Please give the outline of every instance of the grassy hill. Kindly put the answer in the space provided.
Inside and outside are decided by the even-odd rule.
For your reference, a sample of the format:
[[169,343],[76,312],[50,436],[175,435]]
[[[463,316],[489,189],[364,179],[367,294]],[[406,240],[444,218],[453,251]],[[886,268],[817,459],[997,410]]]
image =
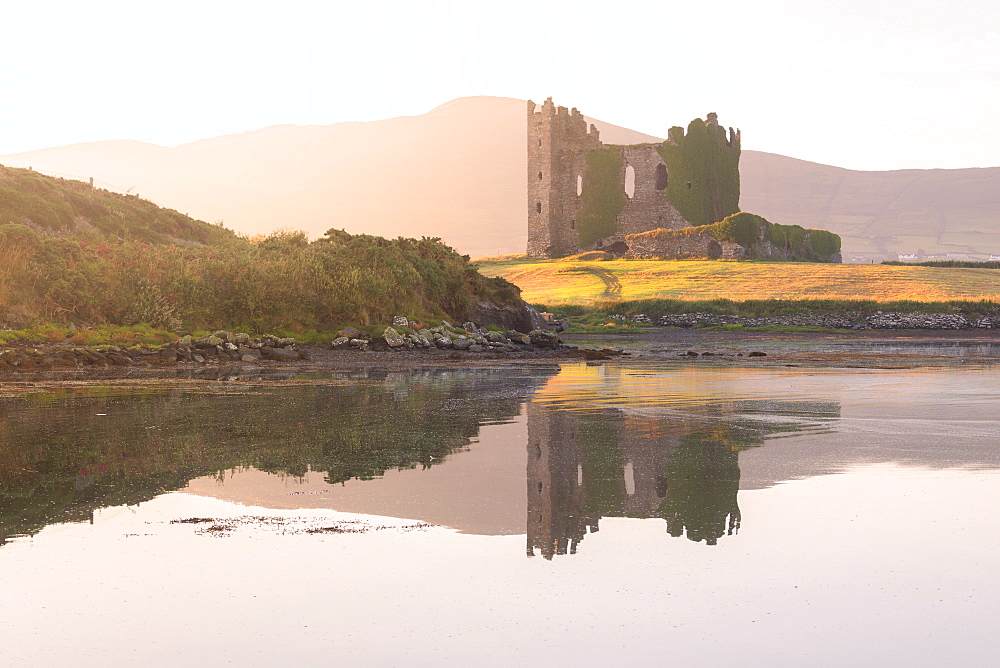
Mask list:
[[89,184],[63,180],[20,169],[0,168],[0,326],[29,326],[44,322],[81,324],[148,325],[174,330],[237,327],[252,333],[283,330],[295,333],[337,330],[337,325],[383,323],[397,313],[416,318],[463,318],[483,300],[502,305],[517,302],[518,290],[502,279],[488,279],[478,274],[465,257],[435,239],[385,238],[331,230],[311,243],[303,233],[281,232],[252,240],[134,197],[90,189]]
[[87,183],[48,176],[24,169],[10,168],[0,165],[0,226],[8,224],[22,224],[42,234],[68,237],[96,242],[129,240],[151,243],[175,243],[185,245],[211,245],[231,242],[237,237],[232,231],[197,220],[173,210],[160,207],[147,200],[92,187]]
[[[135,192],[208,221],[223,220],[228,227],[251,235],[290,225],[318,238],[331,226],[384,237],[433,235],[472,257],[524,252],[527,234],[525,188],[526,140],[525,101],[498,97],[473,97],[454,100],[422,115],[370,122],[312,126],[280,126],[166,148],[134,141],[107,141],[65,146],[0,157],[0,162],[84,180],[91,176],[108,189]],[[1000,168],[944,170],[855,171],[747,149],[753,142],[753,128],[744,125],[744,145],[741,160],[741,209],[759,214],[773,223],[831,230],[842,237],[845,261],[859,254],[882,258],[901,253],[1000,253]],[[662,140],[590,118],[606,143],[631,144]],[[725,124],[742,125],[719,108]],[[670,125],[686,119],[665,119],[662,135]]]
[[521,288],[524,299],[530,303],[591,305],[604,301],[626,301],[652,299],[671,299],[697,301],[720,299],[742,300],[874,300],[880,302],[911,301],[1000,300],[1000,270],[995,269],[868,265],[762,262],[613,260],[599,261],[576,258],[556,260],[526,260],[522,258],[476,262],[484,275],[503,277]]

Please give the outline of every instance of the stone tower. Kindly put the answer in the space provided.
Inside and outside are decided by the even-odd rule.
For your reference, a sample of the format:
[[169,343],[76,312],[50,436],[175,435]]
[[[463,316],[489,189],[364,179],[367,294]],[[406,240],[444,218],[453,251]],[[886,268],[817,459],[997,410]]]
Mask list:
[[687,128],[671,127],[666,142],[631,145],[604,145],[595,126],[589,126],[577,108],[556,107],[550,97],[539,107],[532,101],[527,101],[527,182],[528,238],[526,253],[529,258],[557,258],[597,249],[621,256],[629,250],[625,237],[658,229],[673,230],[716,222],[739,211],[739,178],[740,134],[730,128],[728,140],[715,112],[705,119],[694,119]]
[[579,252],[580,247],[577,226],[583,175],[586,169],[586,150],[600,147],[599,133],[592,124],[589,129],[581,113],[575,108],[557,107],[549,97],[537,112],[535,102],[529,100],[527,104],[527,155],[528,231],[527,256],[535,258],[561,257]]

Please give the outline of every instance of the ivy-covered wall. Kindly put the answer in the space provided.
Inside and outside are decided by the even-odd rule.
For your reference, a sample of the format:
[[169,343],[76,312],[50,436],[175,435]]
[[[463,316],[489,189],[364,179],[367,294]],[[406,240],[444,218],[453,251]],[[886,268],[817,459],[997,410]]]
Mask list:
[[774,224],[759,216],[745,212],[740,212],[711,225],[689,227],[678,230],[659,229],[648,232],[626,236],[630,257],[641,258],[697,257],[699,247],[710,248],[710,244],[700,244],[696,241],[709,242],[713,240],[719,243],[719,254],[703,253],[707,257],[732,257],[742,259],[771,259],[813,262],[840,262],[841,238],[828,230],[806,229],[800,226]]
[[581,198],[581,211],[576,224],[581,247],[586,247],[603,238],[614,235],[617,231],[616,218],[629,201],[620,180],[620,174],[623,168],[623,160],[616,147],[586,151],[587,169],[583,177],[583,184]]
[[669,174],[668,186],[663,192],[671,204],[693,225],[706,225],[720,221],[727,216],[739,212],[740,180],[739,174],[740,142],[738,133],[728,138],[724,127],[695,118],[689,123],[686,134],[682,128],[676,126],[670,129],[667,141],[657,146],[657,150],[664,160]]

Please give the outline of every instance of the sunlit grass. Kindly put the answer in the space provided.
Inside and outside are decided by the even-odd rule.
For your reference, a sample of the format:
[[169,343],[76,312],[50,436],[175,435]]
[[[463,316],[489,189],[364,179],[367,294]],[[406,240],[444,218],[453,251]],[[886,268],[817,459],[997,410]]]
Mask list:
[[879,302],[911,301],[928,302],[959,300],[1000,300],[1000,271],[989,269],[837,264],[701,261],[635,261],[621,260],[600,262],[552,260],[478,264],[486,276],[501,276],[519,286],[526,301],[531,303],[588,305],[613,298],[622,301],[648,299],[710,300],[723,298],[736,301],[751,300],[873,300]]
[[45,324],[23,329],[0,331],[0,345],[18,342],[27,343],[64,343],[82,346],[158,347],[176,340],[178,335],[161,328],[156,328],[143,324],[128,327],[109,325],[76,329],[54,324]]

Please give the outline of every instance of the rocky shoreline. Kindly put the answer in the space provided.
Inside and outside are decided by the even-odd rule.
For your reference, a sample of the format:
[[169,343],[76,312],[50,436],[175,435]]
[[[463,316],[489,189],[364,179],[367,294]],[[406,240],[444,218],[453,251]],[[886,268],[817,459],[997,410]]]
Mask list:
[[348,358],[370,358],[384,363],[386,353],[391,358],[405,352],[421,358],[453,361],[466,359],[547,356],[554,354],[573,355],[588,359],[607,359],[617,351],[580,351],[565,344],[554,331],[534,330],[526,334],[513,331],[491,331],[469,322],[459,329],[446,322],[433,328],[398,317],[376,337],[354,328],[344,328],[328,347],[303,344],[290,337],[265,336],[253,337],[245,333],[221,330],[198,338],[186,335],[161,348],[106,346],[81,346],[64,343],[28,343],[9,345],[0,349],[0,373],[63,371],[98,371],[119,368],[193,368],[234,365],[308,364],[315,361],[317,366],[330,366]]
[[473,353],[494,352],[514,353],[533,348],[556,350],[566,347],[555,332],[545,329],[535,329],[526,334],[513,330],[490,330],[473,322],[466,322],[459,328],[444,320],[439,326],[428,326],[403,316],[395,316],[391,325],[385,328],[381,334],[372,336],[352,327],[342,329],[331,343],[333,349],[382,350],[404,350],[436,348],[442,350],[468,351]]
[[755,318],[747,318],[736,316],[705,313],[690,313],[665,315],[655,319],[643,314],[628,316],[617,314],[609,316],[613,319],[666,327],[678,327],[683,328],[721,326],[762,327],[818,327],[851,330],[990,330],[1000,328],[1000,318],[991,317],[969,318],[961,314],[947,313],[914,313],[879,312],[869,315],[854,313],[843,314],[817,313],[792,314]]
[[696,313],[662,317],[655,321],[643,315],[618,319],[658,325],[655,329],[632,330],[631,338],[647,342],[644,348],[615,338],[591,339],[584,335],[567,334],[576,345],[568,345],[554,330],[534,330],[526,334],[511,330],[486,329],[469,322],[458,328],[446,322],[433,327],[399,317],[390,326],[365,333],[355,328],[345,328],[327,345],[306,344],[289,337],[257,336],[221,330],[199,338],[184,336],[161,348],[71,345],[68,341],[55,343],[19,342],[0,347],[0,376],[61,376],[89,378],[129,376],[171,376],[177,373],[200,375],[315,371],[372,366],[407,366],[525,362],[547,363],[573,359],[596,362],[634,353],[636,359],[685,358],[738,358],[761,360],[790,359],[788,346],[776,341],[829,338],[829,334],[787,333],[775,339],[773,334],[706,329],[705,326],[740,325],[745,328],[774,326],[809,326],[843,330],[846,340],[895,341],[905,329],[929,341],[953,342],[955,337],[975,337],[969,341],[993,342],[995,324],[988,319],[972,320],[957,314],[914,314],[880,313],[852,320],[847,316],[828,314],[789,315],[766,318],[745,318]]

